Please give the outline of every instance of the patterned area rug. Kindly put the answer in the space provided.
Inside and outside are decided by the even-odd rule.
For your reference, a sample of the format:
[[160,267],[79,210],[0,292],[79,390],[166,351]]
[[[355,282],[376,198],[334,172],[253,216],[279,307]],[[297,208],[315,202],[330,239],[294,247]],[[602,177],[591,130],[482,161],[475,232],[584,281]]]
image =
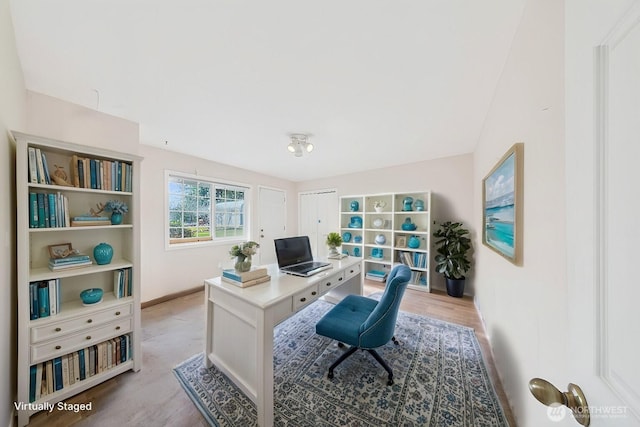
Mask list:
[[[387,374],[367,352],[357,352],[336,368],[334,380],[327,379],[327,369],[345,350],[329,339],[315,334],[315,324],[333,305],[319,300],[279,325],[274,332],[274,373],[275,426],[310,426],[508,426],[507,422],[487,373],[473,329],[400,311],[396,328],[396,336],[402,343],[398,346],[390,343],[377,350],[394,370],[394,385],[386,386]],[[224,374],[214,367],[207,369],[203,367],[204,354],[198,354],[183,362],[174,369],[175,375],[208,422],[219,427],[256,425],[256,407]]]

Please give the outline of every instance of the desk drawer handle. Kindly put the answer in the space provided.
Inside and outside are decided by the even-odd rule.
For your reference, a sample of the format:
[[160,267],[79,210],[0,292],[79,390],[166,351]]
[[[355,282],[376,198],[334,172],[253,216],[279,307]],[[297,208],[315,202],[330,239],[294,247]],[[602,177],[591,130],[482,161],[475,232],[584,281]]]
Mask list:
[[116,317],[117,316],[121,314],[121,313],[122,312],[118,311],[116,312],[115,313]]
[[300,299],[300,302],[305,302],[306,301],[306,297],[305,299],[304,297]]
[[114,329],[119,330],[120,330],[120,328],[122,327],[118,326]]
[[339,280],[337,281],[341,281],[344,279],[341,277],[337,279]]
[[60,332],[61,330],[61,328],[60,327],[56,327],[55,330],[55,332]]
[[86,336],[86,340],[90,340],[91,338],[91,336]]
[[331,286],[331,282],[327,282],[326,285],[327,286]]
[[315,291],[314,291],[310,294],[313,296],[314,296],[318,293]]
[[351,275],[353,272],[354,274],[354,270],[350,270]]
[[60,345],[56,345],[55,348],[56,350],[60,350],[62,347]]
[[92,323],[92,319],[88,319],[87,322],[88,323]]

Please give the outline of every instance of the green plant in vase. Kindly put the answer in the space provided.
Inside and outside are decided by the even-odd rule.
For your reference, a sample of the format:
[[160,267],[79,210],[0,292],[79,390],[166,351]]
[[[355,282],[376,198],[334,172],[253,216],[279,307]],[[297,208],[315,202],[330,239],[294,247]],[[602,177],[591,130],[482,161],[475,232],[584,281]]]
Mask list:
[[336,248],[342,245],[343,240],[340,234],[336,232],[330,232],[327,236],[326,243],[330,250],[328,256],[332,257],[339,256],[339,254]]
[[259,247],[259,243],[252,241],[248,241],[243,243],[233,246],[229,252],[230,256],[236,258],[235,269],[240,272],[245,272],[251,270],[252,256],[256,254]]
[[439,229],[434,232],[433,236],[437,238],[435,245],[437,255],[435,257],[435,270],[444,275],[447,287],[447,291],[450,296],[462,297],[464,292],[465,278],[465,274],[471,267],[471,261],[468,254],[471,249],[471,239],[468,237],[470,233],[468,229],[464,228],[462,223],[448,221],[441,224]]

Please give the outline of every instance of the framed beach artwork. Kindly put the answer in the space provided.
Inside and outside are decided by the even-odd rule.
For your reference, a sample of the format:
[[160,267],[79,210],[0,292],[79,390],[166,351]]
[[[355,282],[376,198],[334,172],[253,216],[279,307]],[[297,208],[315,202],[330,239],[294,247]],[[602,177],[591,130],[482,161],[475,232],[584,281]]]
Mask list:
[[523,192],[522,188],[523,182],[523,143],[515,143],[506,153],[483,180],[483,244],[515,264],[520,264],[522,255],[522,202]]

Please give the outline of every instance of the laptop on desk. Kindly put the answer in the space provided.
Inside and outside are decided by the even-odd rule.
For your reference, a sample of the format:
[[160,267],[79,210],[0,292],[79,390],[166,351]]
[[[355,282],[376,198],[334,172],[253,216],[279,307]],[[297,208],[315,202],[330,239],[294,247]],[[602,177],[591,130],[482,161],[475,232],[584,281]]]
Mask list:
[[275,239],[275,249],[279,268],[281,272],[304,277],[308,277],[321,271],[332,268],[332,263],[326,262],[314,261],[308,236],[294,237]]

